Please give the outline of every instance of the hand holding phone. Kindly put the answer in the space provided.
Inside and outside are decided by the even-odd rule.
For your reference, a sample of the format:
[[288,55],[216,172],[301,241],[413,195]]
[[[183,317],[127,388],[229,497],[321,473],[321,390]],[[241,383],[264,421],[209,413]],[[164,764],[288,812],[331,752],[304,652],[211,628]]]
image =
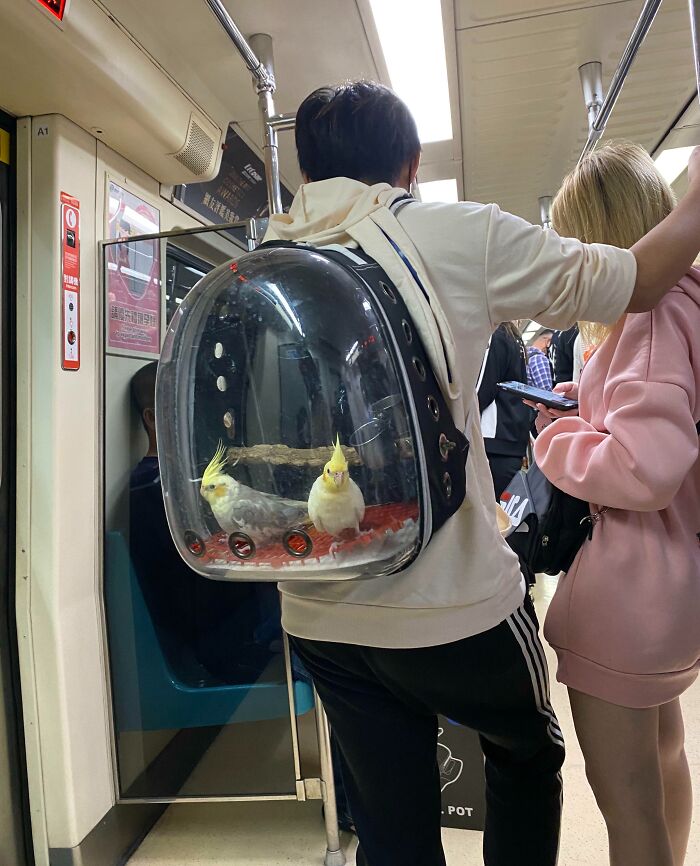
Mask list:
[[575,400],[561,394],[527,385],[523,383],[515,381],[508,381],[510,382],[499,383],[497,387],[505,392],[513,394],[521,398],[534,404],[541,404],[549,409],[559,410],[565,412],[578,409],[578,402]]

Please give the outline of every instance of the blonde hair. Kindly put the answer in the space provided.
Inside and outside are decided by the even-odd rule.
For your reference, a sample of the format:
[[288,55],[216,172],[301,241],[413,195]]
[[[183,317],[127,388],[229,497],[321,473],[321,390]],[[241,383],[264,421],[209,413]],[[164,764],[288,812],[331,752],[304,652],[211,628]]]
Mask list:
[[[667,216],[675,206],[675,196],[648,154],[643,148],[630,142],[620,141],[604,145],[587,155],[582,161],[565,179],[552,204],[552,225],[561,236],[575,237],[586,243],[605,243],[628,249],[632,246]],[[598,346],[613,328],[595,323],[583,322],[579,324],[584,346]]]

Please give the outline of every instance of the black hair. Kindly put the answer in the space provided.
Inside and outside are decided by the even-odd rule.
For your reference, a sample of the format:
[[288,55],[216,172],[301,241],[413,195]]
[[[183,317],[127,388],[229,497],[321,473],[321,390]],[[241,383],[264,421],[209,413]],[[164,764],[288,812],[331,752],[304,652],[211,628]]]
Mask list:
[[420,154],[421,148],[415,121],[407,106],[392,90],[376,82],[362,80],[318,88],[303,101],[296,115],[296,144],[300,169],[312,182],[337,177],[346,177],[372,184],[382,182],[395,183],[408,162]]
[[140,419],[148,433],[148,429],[143,420],[143,414],[146,409],[155,409],[155,401],[156,377],[158,365],[158,361],[153,361],[140,368],[131,379],[130,388],[133,402],[138,410]]

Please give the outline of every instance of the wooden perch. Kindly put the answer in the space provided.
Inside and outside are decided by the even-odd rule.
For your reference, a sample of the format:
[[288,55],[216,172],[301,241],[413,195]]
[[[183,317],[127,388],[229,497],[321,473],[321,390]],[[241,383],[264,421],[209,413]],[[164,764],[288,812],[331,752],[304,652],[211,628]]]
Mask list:
[[[254,446],[244,447],[228,447],[227,452],[229,463],[260,464],[265,463],[278,466],[323,467],[330,458],[332,453],[332,446],[309,449],[298,449],[279,444],[259,444]],[[350,467],[361,465],[361,461],[355,449],[348,446],[343,446],[343,451]]]

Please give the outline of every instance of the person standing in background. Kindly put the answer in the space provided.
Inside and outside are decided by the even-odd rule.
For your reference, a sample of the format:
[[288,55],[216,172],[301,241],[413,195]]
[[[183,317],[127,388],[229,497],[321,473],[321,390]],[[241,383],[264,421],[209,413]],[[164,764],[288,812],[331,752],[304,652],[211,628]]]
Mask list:
[[553,386],[566,382],[575,381],[574,376],[574,346],[579,333],[579,328],[577,324],[566,330],[558,330],[554,332],[551,341],[549,355],[553,368]]
[[[550,391],[553,389],[553,367],[548,355],[554,331],[547,329],[542,329],[527,349],[527,382],[530,386]],[[538,425],[538,419],[534,418],[530,431],[535,439],[539,434]]]
[[[140,368],[132,378],[130,387],[132,399],[148,439],[148,450],[130,476],[130,552],[143,594],[165,654],[176,670],[191,650],[198,674],[205,682],[213,677],[216,684],[248,684],[280,675],[282,635],[281,614],[277,586],[271,583],[213,581],[191,570],[178,553],[168,527],[161,485],[155,424],[155,396],[158,361],[153,361]],[[342,759],[335,737],[331,731],[332,758],[339,828],[347,832],[355,832],[344,785]],[[292,655],[294,679],[310,682],[310,675],[298,658]]]
[[493,334],[485,358],[479,382],[477,386],[482,433],[493,480],[496,501],[521,467],[527,450],[533,414],[520,398],[498,389],[498,383],[508,381],[527,383],[527,358],[520,332],[514,323],[508,322],[500,325]]
[[530,386],[552,391],[553,385],[553,368],[548,356],[549,347],[552,341],[553,331],[549,329],[542,329],[527,349],[527,379]]
[[[194,572],[179,555],[168,526],[161,485],[155,425],[155,397],[157,362],[153,361],[140,368],[131,379],[131,397],[148,439],[148,451],[131,473],[129,488],[129,549],[136,575],[160,643],[171,666],[177,671],[192,661],[202,680],[213,678],[221,684],[255,683],[263,675],[274,658],[282,658],[271,646],[274,637],[280,643],[282,638],[278,595],[273,585],[211,581]],[[271,636],[263,641],[257,639],[256,631],[268,618],[272,619]]]

